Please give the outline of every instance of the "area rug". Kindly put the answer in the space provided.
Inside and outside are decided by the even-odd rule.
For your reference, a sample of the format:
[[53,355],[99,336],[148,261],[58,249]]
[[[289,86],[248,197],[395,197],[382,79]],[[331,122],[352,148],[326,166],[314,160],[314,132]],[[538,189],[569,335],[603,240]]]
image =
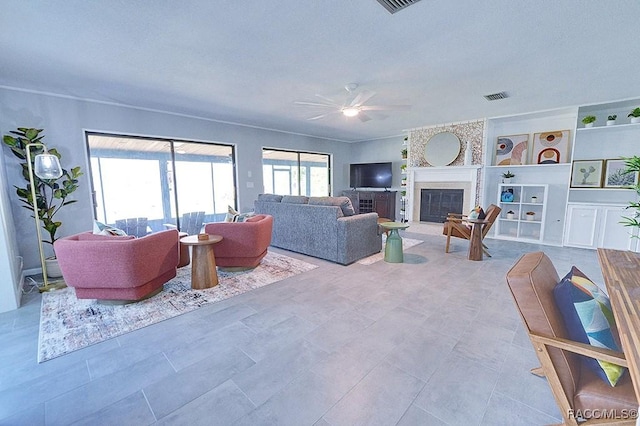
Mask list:
[[[381,252],[375,254],[362,259],[356,262],[356,263],[364,265],[369,265],[379,261],[384,258],[385,244],[386,242],[385,235],[383,235],[383,246]],[[424,241],[408,238],[403,238],[403,251],[406,251],[407,249],[422,243]]]
[[42,300],[39,337],[38,362],[43,362],[59,356],[194,310],[199,308],[296,275],[313,269],[318,266],[269,251],[259,266],[251,271],[233,272],[218,271],[219,285],[210,289],[200,290],[191,290],[190,267],[179,268],[177,276],[164,285],[164,291],[153,297],[139,302],[126,305],[103,305],[92,299],[77,300],[73,287],[42,294]]

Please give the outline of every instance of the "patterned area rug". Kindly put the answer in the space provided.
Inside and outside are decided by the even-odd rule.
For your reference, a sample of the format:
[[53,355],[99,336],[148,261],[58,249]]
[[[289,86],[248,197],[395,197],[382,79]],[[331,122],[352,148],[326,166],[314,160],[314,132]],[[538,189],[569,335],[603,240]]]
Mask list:
[[191,290],[190,275],[191,271],[189,267],[179,269],[177,276],[164,285],[164,291],[153,297],[139,302],[126,305],[102,305],[91,299],[77,300],[73,287],[42,294],[42,301],[39,338],[38,362],[42,362],[59,356],[185,313],[199,308],[290,277],[317,268],[315,265],[280,254],[269,252],[260,265],[251,271],[229,272],[218,271],[219,285],[213,288],[202,290]]
[[[384,255],[386,239],[386,235],[383,235],[383,246],[381,252],[375,254],[357,261],[356,263],[364,265],[369,265],[378,261],[384,259]],[[424,241],[413,239],[407,238],[403,238],[403,251],[405,251],[409,248],[422,243]]]

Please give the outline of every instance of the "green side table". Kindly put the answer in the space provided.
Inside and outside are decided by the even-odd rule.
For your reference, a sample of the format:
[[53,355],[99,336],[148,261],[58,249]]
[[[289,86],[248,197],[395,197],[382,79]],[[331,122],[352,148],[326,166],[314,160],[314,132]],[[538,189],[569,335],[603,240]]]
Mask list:
[[410,224],[395,222],[385,222],[378,225],[386,230],[390,231],[386,240],[384,261],[391,263],[403,263],[403,258],[402,239],[399,234],[398,230],[408,228]]

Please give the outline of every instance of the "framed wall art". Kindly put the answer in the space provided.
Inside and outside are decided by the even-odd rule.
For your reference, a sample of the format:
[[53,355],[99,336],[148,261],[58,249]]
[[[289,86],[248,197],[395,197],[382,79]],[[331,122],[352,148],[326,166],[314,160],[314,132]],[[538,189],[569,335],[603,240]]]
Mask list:
[[625,164],[625,160],[619,159],[609,159],[605,161],[604,188],[628,188],[637,185],[638,181],[638,172],[625,173],[626,168]]
[[602,185],[602,180],[604,160],[578,160],[572,162],[572,169],[570,187],[575,188],[600,188]]
[[570,130],[561,130],[559,131],[553,131],[549,132],[535,133],[533,138],[531,164],[552,164],[569,163],[570,135]]
[[494,165],[498,166],[509,165],[523,165],[527,163],[528,144],[529,136],[528,134],[520,134],[522,135],[498,136],[496,143],[496,148],[494,160]]

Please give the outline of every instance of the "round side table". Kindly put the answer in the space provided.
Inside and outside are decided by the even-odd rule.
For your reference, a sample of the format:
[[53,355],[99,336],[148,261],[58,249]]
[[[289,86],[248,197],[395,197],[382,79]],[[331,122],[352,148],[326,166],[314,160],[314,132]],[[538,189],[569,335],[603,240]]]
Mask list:
[[403,258],[402,239],[399,234],[398,230],[408,228],[410,224],[395,222],[385,222],[378,225],[386,230],[390,231],[386,240],[384,261],[391,263],[403,263]]
[[213,245],[223,240],[223,237],[218,235],[209,235],[207,240],[199,240],[197,234],[180,238],[180,243],[188,246],[192,246],[192,262],[191,283],[192,289],[205,289],[218,285],[218,280]]

